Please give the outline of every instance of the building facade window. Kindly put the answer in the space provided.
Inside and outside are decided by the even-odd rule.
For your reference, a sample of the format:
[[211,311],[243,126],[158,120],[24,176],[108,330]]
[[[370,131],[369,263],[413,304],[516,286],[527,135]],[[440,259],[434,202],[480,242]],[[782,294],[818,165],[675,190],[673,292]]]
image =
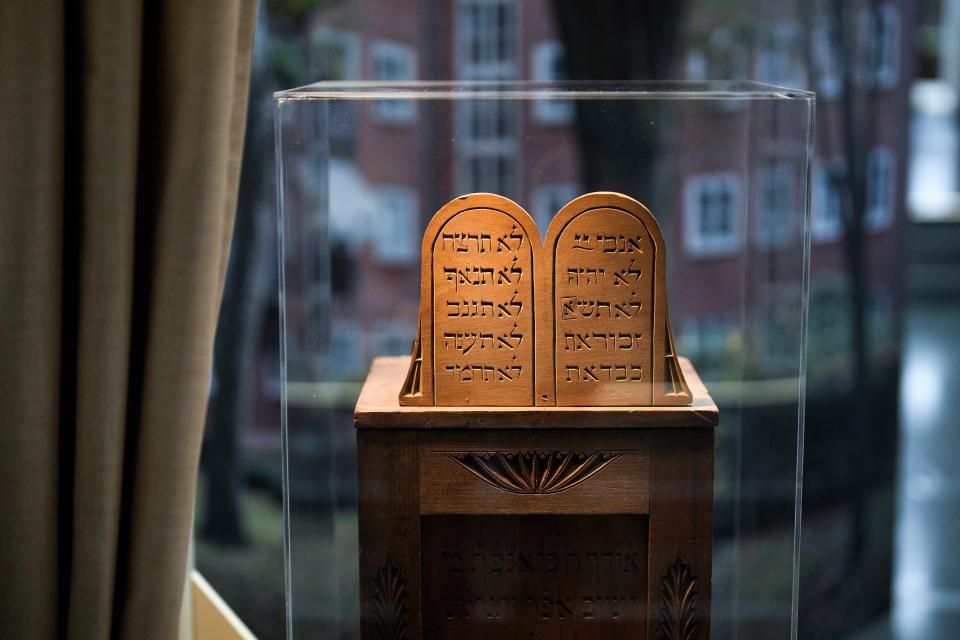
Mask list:
[[[537,43],[533,48],[531,55],[531,67],[533,79],[538,82],[554,82],[567,80],[564,49],[560,43],[551,41]],[[570,100],[548,99],[537,99],[532,102],[533,118],[537,123],[551,125],[567,125],[572,121],[574,113],[574,105]]]
[[871,149],[867,159],[866,178],[866,206],[865,219],[868,228],[876,230],[888,227],[893,221],[895,189],[895,158],[890,150],[882,147]]
[[701,47],[697,47],[689,50],[685,59],[684,69],[685,79],[693,81],[701,81],[706,80],[709,76],[709,58]]
[[690,255],[696,257],[708,257],[728,255],[736,252],[740,246],[741,187],[739,177],[735,174],[704,174],[689,178],[686,182],[684,192],[684,247]]
[[[381,41],[374,44],[371,48],[371,62],[373,79],[377,81],[395,82],[415,80],[417,76],[416,63],[416,54],[414,48],[408,45],[391,42]],[[378,121],[391,124],[409,124],[415,120],[416,112],[416,104],[411,100],[379,100],[374,103],[374,113]]]
[[417,238],[420,227],[417,218],[417,202],[415,190],[409,187],[397,185],[386,185],[377,188],[381,213],[377,218],[378,229],[372,236],[376,256],[382,263],[400,265],[414,263],[418,254]]
[[460,34],[458,40],[461,44],[459,70],[461,77],[467,79],[509,79],[516,76],[517,7],[515,0],[460,0],[458,19]]
[[[518,105],[510,101],[480,101],[470,100],[459,103],[457,113],[457,144],[459,190],[463,192],[490,192],[510,196],[515,195],[519,181],[517,151]],[[515,78],[517,73],[516,50],[518,9],[515,0],[460,0],[457,13],[457,41],[461,43],[458,55],[458,77],[468,80],[505,80]]]
[[806,75],[802,61],[796,52],[800,50],[799,35],[797,28],[791,24],[779,24],[772,31],[770,40],[763,45],[756,58],[756,77],[761,81],[780,86],[799,88],[806,86]]
[[821,162],[814,166],[813,177],[813,192],[811,232],[813,241],[827,242],[836,240],[841,236],[845,203],[846,191],[844,186],[846,178],[846,166],[842,159],[834,159]]
[[[309,77],[319,80],[337,81],[354,80],[362,77],[362,48],[359,36],[352,32],[340,31],[322,23],[311,30],[309,46]],[[340,153],[345,153],[354,148],[356,141],[356,105],[346,100],[330,101],[329,133],[331,150]]]
[[843,80],[839,62],[840,58],[838,50],[839,38],[839,26],[836,21],[822,16],[814,27],[811,45],[813,62],[814,84],[819,96],[830,99],[837,98],[840,94]]
[[796,196],[794,177],[786,165],[776,163],[769,166],[763,167],[758,171],[757,182],[758,187],[757,216],[755,231],[755,238],[762,247],[783,247],[789,244],[794,236],[794,218],[793,213]]
[[875,86],[883,88],[890,88],[896,85],[898,77],[899,63],[900,19],[896,8],[887,2],[871,8],[868,14],[867,58],[869,81]]
[[555,214],[564,206],[576,197],[579,192],[578,185],[574,183],[553,183],[540,185],[534,188],[531,199],[533,216],[541,234],[545,235],[547,229]]
[[460,161],[460,173],[461,191],[472,192],[488,192],[509,195],[513,193],[517,180],[517,131],[516,104],[506,101],[463,101],[459,108],[460,134],[458,141],[458,154]]

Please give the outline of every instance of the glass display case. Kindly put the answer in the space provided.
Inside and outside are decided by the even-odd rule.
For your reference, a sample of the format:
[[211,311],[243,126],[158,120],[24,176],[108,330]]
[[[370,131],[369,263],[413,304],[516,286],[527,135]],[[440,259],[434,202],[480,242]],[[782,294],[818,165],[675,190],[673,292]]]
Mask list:
[[[815,99],[812,93],[753,83],[320,83],[275,94],[280,249],[282,381],[288,634],[295,638],[573,637],[784,638],[795,635],[810,235],[809,196]],[[498,392],[473,395],[449,386],[428,403],[400,398],[423,353],[437,352],[439,338],[423,326],[423,305],[441,300],[439,289],[421,288],[432,267],[422,250],[431,247],[430,221],[468,195],[523,222],[528,244],[566,238],[557,220],[575,219],[577,201],[634,211],[659,259],[642,265],[630,259],[629,232],[621,245],[627,271],[657,275],[643,308],[669,305],[669,319],[636,332],[627,352],[651,349],[650,361],[624,370],[624,382],[648,367],[654,377],[680,376],[692,397],[681,407],[630,407],[629,395],[562,394],[564,334],[530,320],[528,340],[552,344],[559,356],[548,364],[529,341],[530,391],[507,394],[526,414],[467,405],[498,405]],[[706,434],[687,443],[657,444],[681,409],[694,421],[674,425]],[[477,217],[475,252],[483,253],[482,232],[510,234],[499,219]],[[601,242],[605,220],[582,218],[579,230]],[[578,283],[555,271],[550,292]],[[490,319],[479,318],[478,326],[499,327],[492,299]],[[578,279],[591,270],[564,263]],[[612,388],[619,375],[615,363],[606,373]],[[638,549],[639,565],[626,561]]]

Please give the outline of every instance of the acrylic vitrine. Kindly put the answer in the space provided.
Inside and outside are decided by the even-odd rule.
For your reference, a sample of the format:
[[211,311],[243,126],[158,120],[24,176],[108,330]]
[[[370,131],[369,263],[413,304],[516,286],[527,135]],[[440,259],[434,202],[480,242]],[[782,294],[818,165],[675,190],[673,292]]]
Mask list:
[[504,84],[472,83],[350,84],[322,83],[275,94],[279,204],[288,625],[293,638],[479,638],[484,637],[785,638],[795,630],[800,472],[802,460],[810,173],[814,98],[810,93],[751,83]]

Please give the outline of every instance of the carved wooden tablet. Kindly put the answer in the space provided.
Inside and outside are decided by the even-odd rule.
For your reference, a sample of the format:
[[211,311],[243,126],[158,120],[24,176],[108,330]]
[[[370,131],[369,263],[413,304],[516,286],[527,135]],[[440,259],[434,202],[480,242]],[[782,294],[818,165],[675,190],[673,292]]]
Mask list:
[[655,217],[639,202],[621,194],[601,192],[580,196],[561,209],[548,228],[544,246],[534,222],[519,205],[502,196],[481,193],[462,196],[442,207],[427,227],[422,244],[420,321],[410,368],[400,396],[400,405],[443,406],[619,406],[688,405],[692,399],[677,361],[667,314],[664,241]]

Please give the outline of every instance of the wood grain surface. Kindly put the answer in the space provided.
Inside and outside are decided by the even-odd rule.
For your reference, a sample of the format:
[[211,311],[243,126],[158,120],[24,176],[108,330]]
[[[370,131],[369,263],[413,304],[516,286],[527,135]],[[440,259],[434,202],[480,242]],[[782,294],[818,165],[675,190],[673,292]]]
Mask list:
[[357,428],[477,429],[492,428],[553,428],[558,429],[581,428],[714,428],[718,419],[717,407],[688,360],[679,357],[678,362],[684,373],[692,398],[690,406],[556,407],[459,407],[403,406],[398,402],[398,392],[403,382],[411,358],[404,356],[376,358],[360,393],[354,416],[354,423]]

